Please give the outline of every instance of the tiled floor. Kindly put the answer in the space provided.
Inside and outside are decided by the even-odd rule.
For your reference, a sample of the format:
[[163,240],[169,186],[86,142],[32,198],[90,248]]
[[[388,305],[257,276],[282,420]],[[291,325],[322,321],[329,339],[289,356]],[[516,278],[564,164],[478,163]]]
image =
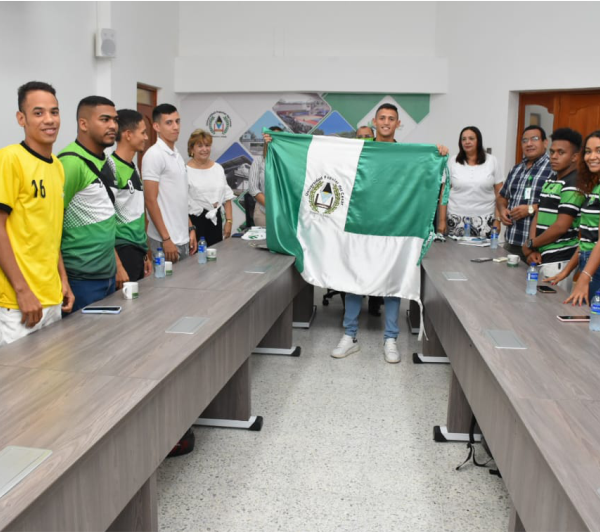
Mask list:
[[[365,301],[359,330],[360,352],[338,361],[328,355],[342,336],[342,303],[337,296],[327,308],[321,305],[322,291],[316,290],[317,316],[310,330],[295,330],[294,341],[303,348],[301,357],[252,356],[253,414],[265,416],[262,432],[196,428],[196,449],[190,455],[164,461],[158,473],[160,531],[262,532],[281,531],[333,532],[405,531],[505,531],[508,526],[510,501],[502,480],[482,469],[466,466],[459,473],[454,469],[466,456],[465,444],[436,444],[432,439],[432,425],[444,423],[450,370],[448,365],[412,365],[412,353],[419,350],[416,337],[408,334],[403,316],[399,341],[403,362],[394,366],[383,362],[382,319],[367,316]],[[405,315],[406,302],[402,304],[401,316]]]

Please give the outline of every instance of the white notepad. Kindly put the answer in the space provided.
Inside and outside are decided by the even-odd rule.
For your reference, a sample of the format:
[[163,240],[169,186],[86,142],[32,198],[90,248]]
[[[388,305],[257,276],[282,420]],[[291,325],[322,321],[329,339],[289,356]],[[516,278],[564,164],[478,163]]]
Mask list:
[[16,446],[6,446],[0,453],[0,499],[23,479],[28,475],[53,453],[49,450]]

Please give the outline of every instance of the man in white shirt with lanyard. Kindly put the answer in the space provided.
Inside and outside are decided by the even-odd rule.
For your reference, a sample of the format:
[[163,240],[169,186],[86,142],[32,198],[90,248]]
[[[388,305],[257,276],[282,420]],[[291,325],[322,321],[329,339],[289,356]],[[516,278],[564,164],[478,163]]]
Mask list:
[[170,104],[161,104],[152,111],[153,127],[158,133],[158,140],[144,155],[142,166],[145,204],[149,215],[148,226],[149,243],[154,257],[158,247],[163,247],[165,260],[174,262],[196,252],[197,248],[197,240],[194,227],[189,219],[187,212],[188,194],[188,182],[185,162],[175,146],[180,132],[180,117],[176,108]]

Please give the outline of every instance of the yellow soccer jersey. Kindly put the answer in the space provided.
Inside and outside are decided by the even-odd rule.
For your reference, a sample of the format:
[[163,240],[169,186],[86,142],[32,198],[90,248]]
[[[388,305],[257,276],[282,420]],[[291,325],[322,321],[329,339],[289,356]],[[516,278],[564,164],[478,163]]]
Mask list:
[[[64,172],[62,164],[53,154],[50,160],[33,151],[24,142],[0,149],[0,209],[9,214],[6,225],[7,231],[17,263],[28,285],[44,307],[62,303],[62,287],[58,269],[58,264],[63,224],[63,214]],[[18,309],[16,295],[4,272],[0,268],[0,307]]]

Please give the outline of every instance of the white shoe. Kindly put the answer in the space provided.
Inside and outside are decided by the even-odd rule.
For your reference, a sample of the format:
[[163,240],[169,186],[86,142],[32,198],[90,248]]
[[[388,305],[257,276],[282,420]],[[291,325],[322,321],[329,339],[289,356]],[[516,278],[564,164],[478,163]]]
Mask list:
[[401,362],[401,357],[398,351],[395,338],[387,338],[384,343],[384,357],[386,362],[393,364]]
[[332,351],[331,356],[334,358],[343,358],[347,356],[360,350],[357,339],[347,335],[344,335],[340,341],[337,347]]

